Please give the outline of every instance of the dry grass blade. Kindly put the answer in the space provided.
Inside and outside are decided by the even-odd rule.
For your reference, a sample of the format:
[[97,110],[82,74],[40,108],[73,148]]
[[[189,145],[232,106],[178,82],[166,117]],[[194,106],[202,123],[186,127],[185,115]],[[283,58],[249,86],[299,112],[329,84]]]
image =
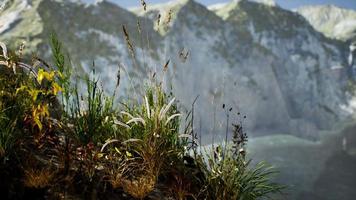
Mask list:
[[133,118],[126,123],[128,124],[135,123],[136,125],[139,121],[140,122],[145,126],[146,124],[145,120],[143,118],[137,117],[139,118]]
[[189,134],[181,134],[177,137],[181,138],[185,138],[192,139],[194,138]]
[[142,140],[138,139],[137,139],[131,138],[133,139],[129,139],[123,142],[122,143],[122,144],[135,143],[142,142]]
[[2,49],[2,55],[7,61],[9,59],[7,55],[7,48],[5,44],[1,42],[0,41],[0,46]]
[[125,39],[126,42],[128,46],[129,50],[130,51],[132,56],[135,57],[135,52],[133,46],[131,42],[130,37],[127,30],[125,25],[122,26]]
[[38,75],[33,66],[31,66],[25,63],[20,62],[16,64],[19,66],[17,67],[20,67],[24,69],[29,70],[35,77],[36,79]]
[[120,142],[116,139],[111,139],[113,140],[108,140],[102,147],[100,151],[103,152],[105,149],[107,145],[108,147],[108,145],[116,142]]
[[175,100],[175,98],[173,98],[169,103],[167,106],[163,106],[159,114],[159,119],[162,120],[165,116],[168,111],[173,104]]
[[0,61],[0,65],[2,65],[7,66],[8,64],[8,63],[4,61]]
[[169,70],[168,69],[168,65],[169,67],[170,60],[168,60],[164,66],[163,69],[165,71]]
[[117,74],[117,80],[116,87],[117,89],[120,85],[121,75],[121,65],[119,65],[119,68]]
[[147,96],[143,97],[145,98],[145,104],[146,108],[147,116],[150,120],[151,117],[150,108]]
[[120,113],[127,116],[131,118],[135,118],[129,113],[124,111],[121,111]]
[[114,119],[114,124],[119,125],[126,128],[130,129],[131,127],[124,123],[116,119]]
[[172,119],[173,119],[177,117],[180,117],[182,115],[179,113],[177,114],[175,114],[169,117],[165,123],[166,126]]

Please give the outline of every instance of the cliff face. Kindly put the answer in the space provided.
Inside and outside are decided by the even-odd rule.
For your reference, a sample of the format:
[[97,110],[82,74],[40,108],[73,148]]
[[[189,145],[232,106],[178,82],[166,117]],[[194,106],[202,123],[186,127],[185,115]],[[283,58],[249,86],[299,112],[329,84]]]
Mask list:
[[[284,109],[288,115],[290,126],[298,128],[304,127],[305,128],[330,128],[328,122],[336,120],[342,113],[339,108],[344,102],[344,93],[342,89],[347,76],[345,71],[347,65],[343,51],[347,47],[338,42],[330,40],[314,30],[304,18],[297,14],[282,9],[278,7],[244,1],[225,6],[216,12],[224,17],[232,26],[245,27],[252,36],[252,41],[267,49],[273,55],[273,63],[271,63],[270,68],[274,76],[271,78],[276,81],[281,95],[282,101],[275,105],[284,105]],[[258,68],[252,74],[258,74],[259,70]],[[265,85],[272,81],[268,81],[260,84]],[[309,130],[300,130],[304,132]],[[305,123],[310,125],[304,126]]]
[[[273,4],[264,4],[245,1],[236,1],[210,9],[191,0],[185,0],[149,7],[147,12],[142,12],[142,7],[131,12],[105,1],[89,5],[71,1],[37,0],[20,1],[14,0],[0,14],[0,40],[10,43],[15,41],[26,40],[30,50],[39,49],[43,55],[49,55],[48,36],[51,31],[56,31],[59,37],[63,41],[75,64],[77,73],[89,73],[94,60],[104,86],[109,91],[113,89],[116,83],[116,74],[119,63],[125,68],[121,94],[132,95],[133,88],[148,79],[156,72],[158,79],[164,79],[168,87],[172,86],[177,97],[188,110],[195,97],[199,95],[195,110],[198,116],[196,123],[201,129],[202,134],[208,134],[215,130],[224,131],[224,112],[221,107],[223,104],[247,115],[246,126],[251,134],[286,133],[306,137],[317,137],[318,130],[329,129],[338,121],[346,119],[353,111],[349,103],[350,97],[347,93],[347,85],[350,77],[347,63],[348,47],[342,42],[327,38],[318,32],[299,14],[284,10]],[[135,47],[135,55],[131,55],[127,49],[121,26],[125,24]],[[170,63],[167,72],[163,72],[163,66],[170,59]],[[158,13],[162,14],[158,25]],[[137,21],[140,21],[140,29],[137,28]],[[219,119],[213,124],[214,118]]]

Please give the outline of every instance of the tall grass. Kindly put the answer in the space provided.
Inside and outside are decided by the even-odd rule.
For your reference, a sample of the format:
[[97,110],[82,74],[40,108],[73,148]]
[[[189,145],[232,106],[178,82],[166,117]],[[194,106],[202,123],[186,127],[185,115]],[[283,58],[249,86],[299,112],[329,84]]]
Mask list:
[[104,95],[103,91],[100,87],[97,79],[88,77],[85,78],[86,88],[87,89],[86,94],[81,94],[77,87],[74,90],[74,98],[71,103],[70,112],[74,127],[74,133],[78,140],[83,144],[87,144],[90,142],[97,144],[98,142],[102,142],[111,135],[113,131],[112,126],[112,119],[114,114],[113,103],[113,99]]
[[116,177],[118,176],[122,179],[120,184],[128,194],[142,198],[150,193],[154,188],[157,183],[159,176],[166,172],[177,159],[182,158],[184,151],[184,143],[179,137],[179,119],[180,115],[174,103],[175,99],[166,95],[159,86],[148,89],[142,101],[142,105],[128,105],[125,111],[121,111],[121,115],[115,122],[120,129],[120,136],[115,138],[115,143],[120,145],[111,145],[111,149],[105,145],[104,149],[115,154],[110,154],[114,157],[120,157],[119,161],[126,165],[131,167],[129,169],[122,166],[118,167],[117,173],[111,181],[117,184]]

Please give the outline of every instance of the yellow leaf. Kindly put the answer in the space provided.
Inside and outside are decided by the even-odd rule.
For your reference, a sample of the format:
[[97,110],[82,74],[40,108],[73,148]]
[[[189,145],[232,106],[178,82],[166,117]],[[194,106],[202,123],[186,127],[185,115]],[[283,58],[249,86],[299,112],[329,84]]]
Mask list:
[[22,86],[19,88],[17,88],[16,93],[17,95],[20,91],[27,90],[27,86]]
[[50,116],[49,115],[48,105],[46,104],[44,105],[37,105],[35,108],[35,105],[32,109],[32,118],[33,120],[40,130],[42,130],[43,126],[41,120],[42,122],[43,118]]
[[37,81],[41,84],[43,80],[44,79],[45,79],[49,81],[53,81],[54,77],[55,77],[55,73],[54,71],[48,72],[47,72],[42,69],[41,68],[38,72],[37,79]]
[[40,90],[39,90],[33,89],[35,90],[28,90],[29,93],[32,98],[33,101],[36,101],[39,93],[40,93]]
[[33,119],[35,123],[38,127],[40,131],[41,131],[43,127],[41,122],[39,118],[39,116],[35,116],[35,118]]
[[46,104],[41,106],[40,107],[40,111],[41,111],[40,115],[41,117],[45,117],[49,116],[49,112],[48,105]]
[[39,69],[37,77],[37,81],[41,84],[43,79],[44,79],[44,70],[43,69]]
[[116,152],[120,154],[121,154],[121,153],[117,147],[115,147]]
[[53,94],[55,95],[59,94],[57,93],[63,91],[63,90],[57,83],[53,82],[52,84]]
[[131,157],[133,156],[130,152],[126,151],[126,156],[130,158]]
[[101,158],[105,155],[102,153],[98,153],[97,157],[100,158]]
[[48,75],[47,80],[52,81],[53,81],[55,76],[55,72],[53,71],[52,71],[48,74],[49,76]]

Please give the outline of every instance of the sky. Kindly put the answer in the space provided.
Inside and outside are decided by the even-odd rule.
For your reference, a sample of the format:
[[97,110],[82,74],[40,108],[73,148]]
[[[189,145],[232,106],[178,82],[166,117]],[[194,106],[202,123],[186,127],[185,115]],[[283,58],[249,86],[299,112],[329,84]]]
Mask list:
[[[352,9],[356,10],[356,0],[276,0],[276,1],[280,6],[288,9],[292,9],[297,8],[301,6],[308,5],[334,4],[340,7]],[[115,2],[121,6],[124,7],[136,7],[140,4],[140,0],[110,0],[114,2]],[[203,4],[208,5],[214,4],[218,3],[229,2],[229,0],[195,0]],[[170,0],[145,0],[147,4],[162,3],[167,2]]]

